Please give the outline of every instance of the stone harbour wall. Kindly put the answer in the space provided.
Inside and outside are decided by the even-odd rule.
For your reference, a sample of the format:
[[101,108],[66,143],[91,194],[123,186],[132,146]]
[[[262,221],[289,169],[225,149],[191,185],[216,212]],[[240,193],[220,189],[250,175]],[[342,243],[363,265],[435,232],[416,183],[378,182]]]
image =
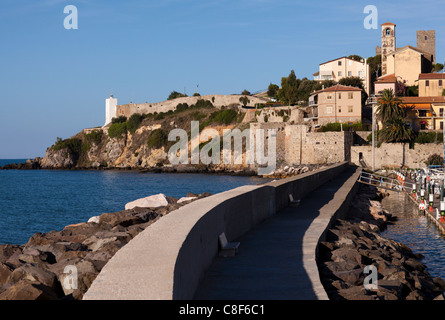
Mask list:
[[[426,166],[426,162],[429,156],[433,154],[438,154],[442,156],[444,151],[443,146],[444,145],[431,143],[425,144],[415,144],[413,149],[410,149],[408,144],[398,143],[382,143],[380,147],[375,146],[375,168],[397,168],[404,166],[411,168],[422,168]],[[372,166],[372,145],[368,145],[364,146],[351,146],[351,162],[359,166],[364,165],[368,167]]]

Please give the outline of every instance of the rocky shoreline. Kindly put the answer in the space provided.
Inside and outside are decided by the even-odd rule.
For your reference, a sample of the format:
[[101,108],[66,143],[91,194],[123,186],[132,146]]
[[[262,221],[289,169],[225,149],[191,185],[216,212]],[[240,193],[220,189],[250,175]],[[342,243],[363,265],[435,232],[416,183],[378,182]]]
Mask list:
[[[173,166],[169,165],[158,166],[146,168],[138,167],[111,167],[107,166],[87,167],[70,166],[62,167],[46,167],[42,166],[42,158],[38,157],[33,159],[29,159],[23,163],[13,163],[5,165],[2,168],[0,165],[0,170],[37,170],[41,169],[52,170],[108,170],[131,171],[135,171],[141,173],[195,173],[216,174],[238,176],[258,176],[258,170],[248,167],[237,169],[229,167],[214,165],[177,165]],[[320,169],[328,166],[331,164],[320,165],[283,165],[277,168],[273,174],[263,177],[272,178],[284,178]]]
[[[402,243],[382,237],[379,233],[386,228],[389,223],[397,223],[390,213],[383,209],[380,200],[386,195],[370,186],[361,185],[360,190],[353,201],[348,216],[344,219],[338,219],[327,232],[326,241],[320,243],[318,264],[320,273],[320,278],[330,299],[335,300],[444,300],[445,281],[438,277],[433,277],[428,273],[427,268],[421,261],[424,256],[415,253]],[[374,266],[378,274],[376,288],[365,288],[364,284],[369,284],[370,271],[365,272],[366,266]]]
[[[67,226],[61,231],[51,231],[47,233],[35,233],[25,245],[0,244],[0,300],[80,300],[88,289],[103,267],[116,252],[147,227],[161,217],[194,200],[209,196],[209,193],[195,194],[189,192],[183,201],[168,196],[168,205],[152,208],[146,208],[136,207],[132,209],[111,213],[104,213],[85,222]],[[70,270],[74,266],[77,273],[77,289],[65,284],[67,280],[72,274]]]

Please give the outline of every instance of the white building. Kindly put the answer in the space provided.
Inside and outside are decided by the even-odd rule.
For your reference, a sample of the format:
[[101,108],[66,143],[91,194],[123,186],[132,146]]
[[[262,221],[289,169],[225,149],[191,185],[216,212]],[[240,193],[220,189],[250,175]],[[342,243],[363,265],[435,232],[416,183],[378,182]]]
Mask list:
[[320,64],[319,67],[319,71],[313,74],[314,80],[318,81],[331,80],[338,82],[340,79],[348,77],[358,77],[362,79],[364,88],[369,96],[370,84],[370,67],[367,63],[366,59],[359,61],[354,60],[347,57],[342,57],[337,59],[328,61]]
[[113,118],[116,117],[117,103],[117,99],[112,96],[114,95],[110,95],[110,97],[106,99],[106,118],[104,126],[105,126],[110,123],[111,123]]

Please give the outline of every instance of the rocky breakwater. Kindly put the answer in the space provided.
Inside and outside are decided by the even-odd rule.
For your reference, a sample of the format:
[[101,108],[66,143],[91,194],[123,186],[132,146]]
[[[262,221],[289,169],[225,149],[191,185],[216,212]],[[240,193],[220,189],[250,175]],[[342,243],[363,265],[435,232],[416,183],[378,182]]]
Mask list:
[[179,199],[165,196],[161,194],[142,200],[151,207],[142,207],[141,201],[126,205],[126,210],[112,213],[106,213],[93,217],[87,222],[66,226],[63,230],[34,234],[25,245],[0,245],[0,300],[34,300],[81,299],[103,267],[117,251],[148,226],[166,214],[190,202],[210,195],[209,193],[197,194],[188,193],[186,197]]
[[[380,201],[383,194],[368,186],[361,186],[361,190],[357,195],[350,209],[349,214],[345,219],[340,219],[328,230],[326,240],[319,245],[319,258],[318,262],[321,280],[330,299],[335,300],[423,300],[444,299],[445,281],[437,277],[433,277],[428,273],[427,268],[421,261],[423,255],[415,253],[404,244],[382,237],[379,233],[390,223],[396,223],[390,213],[383,209]],[[377,282],[370,281],[373,274],[377,275]],[[365,286],[365,284],[375,284],[376,286]]]

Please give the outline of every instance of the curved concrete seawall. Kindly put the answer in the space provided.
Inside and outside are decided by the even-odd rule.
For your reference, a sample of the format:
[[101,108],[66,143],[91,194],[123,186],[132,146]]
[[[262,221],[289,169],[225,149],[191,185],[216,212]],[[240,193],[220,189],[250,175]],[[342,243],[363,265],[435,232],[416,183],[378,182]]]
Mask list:
[[[118,251],[102,270],[84,297],[85,300],[106,299],[160,299],[164,300],[177,299],[192,299],[202,277],[219,252],[218,236],[224,231],[229,241],[244,235],[261,222],[288,206],[288,197],[291,193],[295,199],[300,199],[349,168],[346,162],[312,172],[256,186],[244,186],[195,201],[170,213],[151,225]],[[340,201],[334,211],[344,206]],[[320,236],[325,232],[321,229]]]

